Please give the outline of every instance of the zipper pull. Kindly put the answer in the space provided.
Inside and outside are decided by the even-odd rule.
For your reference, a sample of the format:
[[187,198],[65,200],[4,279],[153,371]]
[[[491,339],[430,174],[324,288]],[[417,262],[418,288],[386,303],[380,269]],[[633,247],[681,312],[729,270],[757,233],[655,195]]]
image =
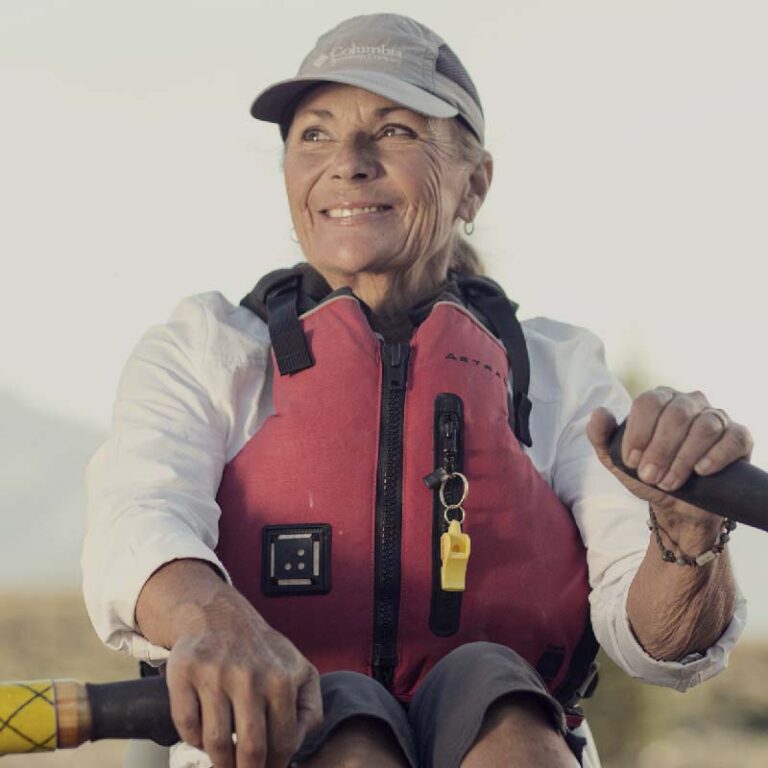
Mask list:
[[445,460],[454,459],[458,451],[458,426],[456,414],[444,414],[440,420],[440,431],[442,452]]
[[386,384],[392,389],[404,389],[406,384],[410,345],[406,343],[398,342],[384,345],[383,354],[385,361],[385,369],[388,373]]
[[422,479],[430,490],[434,490],[442,485],[449,477],[455,463],[458,451],[458,421],[455,414],[446,413],[440,416],[438,425],[439,443],[439,448],[442,458],[442,464]]
[[438,488],[448,479],[449,475],[445,468],[441,466],[424,477],[423,480],[430,490],[434,490]]

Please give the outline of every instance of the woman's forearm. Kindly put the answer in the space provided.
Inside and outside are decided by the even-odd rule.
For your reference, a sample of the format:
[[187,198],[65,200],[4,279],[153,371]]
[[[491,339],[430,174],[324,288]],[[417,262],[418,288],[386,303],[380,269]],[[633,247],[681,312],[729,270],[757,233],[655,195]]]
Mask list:
[[[214,567],[202,560],[177,560],[162,566],[148,579],[137,601],[136,617],[140,630],[151,642],[171,649],[166,675],[173,721],[183,741],[204,749],[216,766],[254,765],[253,756],[260,755],[258,765],[263,765],[263,755],[269,754],[273,765],[286,765],[308,731],[322,722],[322,701],[318,672],[287,638],[272,629],[240,593],[223,579]],[[273,713],[292,713],[293,717],[273,717]],[[236,747],[232,744],[231,733],[238,734]]]
[[[648,654],[658,660],[677,661],[689,653],[705,651],[717,641],[726,629],[733,615],[735,600],[735,584],[727,549],[718,557],[701,567],[682,566],[664,561],[656,541],[652,536],[645,557],[630,587],[627,606],[629,621],[636,637]],[[657,510],[656,514],[660,525],[669,535],[667,546],[674,541],[676,551],[698,555],[710,549],[716,541],[719,530],[719,518],[694,523]]]
[[173,561],[162,566],[148,579],[139,596],[135,611],[136,621],[141,632],[149,641],[162,647],[172,648],[180,635],[204,629],[218,613],[224,612],[229,615],[219,617],[223,621],[233,621],[232,609],[247,608],[251,616],[255,613],[247,602],[235,589],[225,582],[213,565],[201,560],[183,559]]

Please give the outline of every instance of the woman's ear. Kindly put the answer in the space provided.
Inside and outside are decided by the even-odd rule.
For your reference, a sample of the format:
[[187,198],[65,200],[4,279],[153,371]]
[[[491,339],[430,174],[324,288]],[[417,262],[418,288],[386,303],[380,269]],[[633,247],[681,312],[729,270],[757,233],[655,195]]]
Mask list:
[[466,221],[473,221],[485,199],[491,184],[493,172],[493,159],[489,152],[484,152],[482,158],[471,172],[468,178],[463,196],[458,209],[458,215]]

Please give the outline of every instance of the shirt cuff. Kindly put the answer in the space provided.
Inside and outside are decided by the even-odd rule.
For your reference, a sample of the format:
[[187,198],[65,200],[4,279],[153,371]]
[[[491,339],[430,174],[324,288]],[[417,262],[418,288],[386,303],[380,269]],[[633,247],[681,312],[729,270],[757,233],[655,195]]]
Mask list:
[[628,589],[625,591],[621,607],[621,619],[616,623],[617,646],[622,657],[622,666],[630,675],[650,684],[669,687],[682,692],[714,676],[724,670],[727,666],[730,653],[745,628],[747,615],[746,601],[737,585],[734,614],[728,626],[716,643],[704,652],[689,654],[679,661],[660,661],[650,656],[639,643],[630,625],[627,609]]
[[139,632],[135,619],[135,609],[141,590],[152,575],[164,565],[175,560],[190,559],[199,560],[209,563],[216,568],[226,582],[232,584],[231,579],[224,566],[212,550],[203,542],[193,536],[179,536],[179,531],[158,533],[141,541],[139,546],[125,545],[122,555],[114,561],[105,577],[109,595],[115,596],[107,602],[107,610],[102,627],[97,627],[105,643],[113,649],[127,652],[137,659],[157,667],[168,658],[170,651],[150,642]]

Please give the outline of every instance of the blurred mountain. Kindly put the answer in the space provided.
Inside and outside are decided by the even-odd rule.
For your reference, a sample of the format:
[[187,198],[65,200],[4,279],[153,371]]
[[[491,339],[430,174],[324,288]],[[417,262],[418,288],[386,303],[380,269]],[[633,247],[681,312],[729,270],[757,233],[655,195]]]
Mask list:
[[0,547],[0,581],[7,589],[45,587],[66,588],[80,583],[79,555],[84,529],[85,493],[83,481],[86,464],[106,435],[90,425],[39,409],[13,393],[0,390]]

